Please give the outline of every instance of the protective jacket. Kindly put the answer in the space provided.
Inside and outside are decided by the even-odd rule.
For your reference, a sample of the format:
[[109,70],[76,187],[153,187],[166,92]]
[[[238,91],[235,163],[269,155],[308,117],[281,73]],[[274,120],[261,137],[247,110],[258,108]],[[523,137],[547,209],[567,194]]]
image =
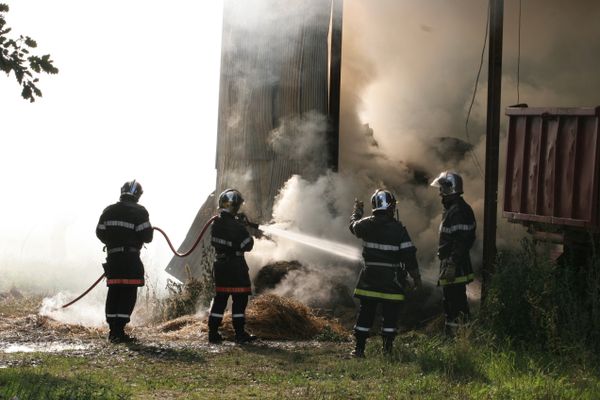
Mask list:
[[105,270],[108,286],[122,285],[144,286],[144,268],[140,258],[140,250],[144,243],[152,242],[153,230],[149,220],[149,215],[146,209],[126,196],[122,196],[120,201],[107,207],[100,217],[96,230],[97,237],[104,243],[107,255],[106,262],[103,266]]
[[416,257],[416,250],[405,227],[391,215],[386,212],[375,212],[373,216],[360,219],[361,215],[355,212],[351,217],[350,230],[355,236],[363,240],[363,253],[364,264],[354,293],[354,297],[373,299],[384,301],[397,302],[404,300],[407,271],[414,277],[419,275]]
[[251,283],[248,271],[249,269],[244,257],[244,253],[253,249],[254,240],[244,226],[229,212],[224,210],[220,210],[219,217],[212,223],[211,230],[212,236],[211,243],[214,248],[216,253],[215,261],[213,265],[213,275],[215,283],[215,289],[217,293],[251,293]]
[[444,210],[439,230],[439,241],[438,256],[441,261],[440,269],[442,270],[448,262],[454,264],[456,271],[454,280],[450,282],[440,277],[439,285],[442,286],[453,284],[465,284],[473,281],[474,275],[469,252],[476,238],[476,221],[472,209],[460,195],[453,195],[443,199]]

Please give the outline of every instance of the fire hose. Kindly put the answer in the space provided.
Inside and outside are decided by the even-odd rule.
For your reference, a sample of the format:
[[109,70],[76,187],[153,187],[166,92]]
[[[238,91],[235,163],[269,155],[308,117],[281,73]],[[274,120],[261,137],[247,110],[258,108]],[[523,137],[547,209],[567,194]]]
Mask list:
[[195,248],[196,248],[200,241],[203,237],[209,225],[219,216],[215,215],[208,220],[204,226],[195,242],[192,246],[187,252],[183,253],[178,253],[175,249],[166,233],[162,229],[158,227],[153,227],[153,229],[159,232],[163,235],[167,242],[174,255],[178,257],[185,257],[192,253]]
[[[180,257],[185,257],[191,254],[197,246],[203,237],[210,224],[219,216],[215,215],[208,220],[201,231],[198,237],[192,246],[187,252],[181,253],[177,252],[172,243],[167,235],[162,229],[157,227],[153,227],[153,229],[159,232],[163,235],[167,242],[171,250],[175,256]],[[66,308],[70,306],[78,301],[90,292],[105,276],[103,273],[88,289],[79,296],[70,302],[64,305],[60,308]]]

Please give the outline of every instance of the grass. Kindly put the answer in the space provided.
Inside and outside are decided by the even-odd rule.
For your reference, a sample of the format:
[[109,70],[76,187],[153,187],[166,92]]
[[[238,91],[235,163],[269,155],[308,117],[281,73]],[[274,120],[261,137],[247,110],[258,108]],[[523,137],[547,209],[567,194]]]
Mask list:
[[[381,355],[381,338],[371,338],[368,343],[366,360],[356,360],[348,356],[352,346],[343,335],[327,328],[312,342],[294,342],[284,345],[269,342],[241,347],[229,345],[215,347],[191,341],[174,343],[111,346],[97,342],[92,350],[58,354],[24,353],[0,354],[0,400],[11,399],[239,399],[509,399],[543,400],[562,399],[600,400],[600,357],[597,351],[600,341],[600,261],[591,268],[567,268],[569,264],[555,265],[539,257],[532,246],[526,245],[523,251],[505,255],[495,276],[485,309],[486,316],[464,328],[455,340],[447,340],[434,334],[406,333],[397,338],[393,353],[389,356]],[[22,316],[34,309],[29,298],[0,302],[0,315]],[[194,304],[198,298],[177,290],[184,305]]]
[[8,362],[22,366],[0,369],[0,399],[9,399],[16,395],[20,399],[133,399],[170,398],[203,399],[207,398],[234,399],[246,398],[275,399],[299,398],[308,399],[588,399],[599,399],[600,383],[597,366],[576,363],[543,353],[517,352],[482,343],[481,339],[448,341],[438,337],[419,334],[407,334],[398,338],[392,356],[386,357],[380,354],[380,338],[372,338],[368,343],[366,360],[358,360],[347,357],[352,344],[314,342],[309,345],[280,348],[260,346],[226,346],[222,353],[214,353],[209,349],[161,349],[152,345],[106,347],[85,357],[62,355],[26,354],[0,354],[0,363]]
[[0,298],[0,317],[5,316],[9,316],[13,318],[26,316],[31,314],[31,311],[39,308],[43,296],[37,295],[30,295],[24,296],[19,294],[17,297],[10,295],[5,298]]

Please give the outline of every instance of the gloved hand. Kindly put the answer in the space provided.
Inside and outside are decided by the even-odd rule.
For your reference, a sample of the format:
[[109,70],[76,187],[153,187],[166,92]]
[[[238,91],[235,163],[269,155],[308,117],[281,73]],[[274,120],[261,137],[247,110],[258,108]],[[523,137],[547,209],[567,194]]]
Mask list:
[[416,291],[421,291],[422,289],[422,284],[421,277],[419,276],[415,276],[417,277],[413,277],[413,281],[414,287]]
[[248,226],[249,224],[249,220],[247,216],[243,213],[238,213],[235,217],[236,220],[240,223],[245,226]]
[[439,278],[444,280],[448,283],[450,283],[454,282],[456,275],[456,265],[450,258],[442,260],[442,268],[440,276],[441,277]]
[[355,198],[354,203],[353,215],[356,217],[361,218],[363,218],[362,217],[364,213],[364,203],[361,201]]

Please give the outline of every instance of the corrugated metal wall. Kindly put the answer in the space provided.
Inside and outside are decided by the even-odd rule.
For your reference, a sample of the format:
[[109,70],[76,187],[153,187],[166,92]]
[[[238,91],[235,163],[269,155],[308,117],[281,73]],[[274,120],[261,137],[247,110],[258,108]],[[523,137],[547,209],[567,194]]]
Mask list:
[[[268,144],[269,134],[279,126],[282,119],[301,116],[311,110],[326,116],[328,106],[329,35],[331,14],[331,0],[226,0],[224,6],[216,168],[217,172],[216,194],[231,186],[241,190],[246,200],[244,211],[256,222],[270,219],[274,199],[283,184],[294,174],[300,174],[313,167],[287,155],[274,152]],[[165,270],[180,280],[185,280],[185,264],[189,265],[194,275],[198,275],[204,251],[197,250],[185,259],[174,257]],[[216,209],[215,196],[209,198],[197,215],[179,251],[186,251],[191,246],[205,222]],[[323,157],[327,158],[327,149],[323,149]]]
[[523,222],[539,222],[559,225],[592,228],[599,227],[598,213],[599,167],[599,122],[600,108],[515,108],[508,108],[506,113],[509,117],[504,205],[504,216],[512,220]]
[[[254,10],[259,16],[256,21],[243,21],[248,24],[240,27],[238,1],[225,1],[220,90],[217,155],[216,159],[217,177],[217,193],[228,187],[235,187],[242,191],[247,199],[246,209],[255,220],[269,219],[275,195],[289,177],[302,172],[307,167],[285,155],[274,153],[268,143],[269,134],[278,127],[282,118],[298,116],[312,110],[327,115],[328,95],[328,39],[331,5],[331,0],[294,0],[285,2],[270,0],[254,2],[258,10]],[[266,22],[261,20],[260,15],[265,15]]]

